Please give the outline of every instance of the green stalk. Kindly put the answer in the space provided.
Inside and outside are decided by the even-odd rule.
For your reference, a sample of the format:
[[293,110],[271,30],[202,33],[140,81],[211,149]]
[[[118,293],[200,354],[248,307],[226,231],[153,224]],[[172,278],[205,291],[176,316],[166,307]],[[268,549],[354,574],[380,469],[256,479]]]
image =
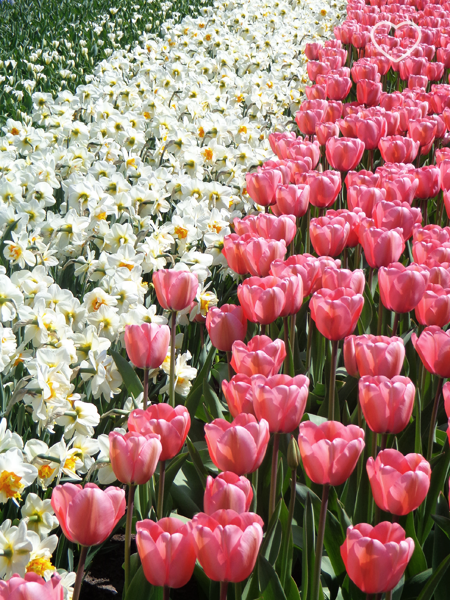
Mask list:
[[331,361],[330,374],[329,395],[328,420],[333,421],[335,417],[335,392],[336,374],[337,358],[338,344],[339,344],[338,340],[332,340],[332,348]]
[[72,600],[79,600],[80,592],[84,574],[84,567],[88,550],[89,548],[86,546],[82,546],[81,549],[78,565]]
[[143,395],[143,402],[144,410],[146,410],[148,405],[148,390],[149,374],[149,370],[148,368],[144,368],[144,381],[143,388],[144,386]]
[[432,454],[434,435],[440,398],[443,384],[443,380],[440,376],[438,379],[438,384],[434,400],[432,414],[430,422],[430,428],[428,442],[427,454],[426,458],[429,463],[433,455]]
[[157,511],[158,519],[163,519],[164,499],[164,495],[165,473],[166,469],[165,468],[165,461],[160,461],[160,473],[158,489]]
[[131,536],[132,522],[134,503],[134,498],[136,486],[130,483],[128,493],[128,502],[126,520],[125,543],[125,562],[124,566],[125,574],[125,590],[127,590],[129,586],[130,582],[130,563],[131,541]]
[[272,455],[271,478],[270,488],[269,505],[269,521],[275,509],[276,490],[277,482],[278,453],[279,447],[279,434],[274,432],[273,448]]
[[323,545],[326,522],[327,511],[330,485],[326,483],[323,487],[323,491],[322,498],[317,537],[316,542],[316,550],[312,588],[312,593],[311,600],[319,600],[320,586],[321,563],[323,551]]
[[400,314],[398,313],[393,313],[395,314],[393,328],[392,332],[392,336],[396,336],[397,334],[398,327],[400,316]]
[[235,600],[241,600],[242,598],[242,587],[241,582],[237,582],[236,584],[235,582]]
[[163,591],[163,600],[169,600],[170,598],[170,588],[168,586],[164,586]]
[[306,371],[307,375],[310,371],[311,363],[312,341],[314,329],[314,322],[311,316],[311,312],[308,315],[308,334],[307,339],[306,362]]
[[228,583],[227,581],[223,581],[221,582],[220,583],[220,600],[227,600],[227,595]]
[[254,489],[254,494],[251,507],[251,511],[255,513],[257,513],[257,507],[258,509],[257,503],[258,481],[258,474],[259,470],[257,468],[251,475],[251,480],[252,486]]
[[232,367],[231,364],[232,357],[232,353],[231,351],[227,351],[226,353],[227,359],[228,372],[229,382],[233,376],[234,372]]
[[170,406],[175,407],[175,349],[176,327],[176,311],[173,311],[171,319],[171,348],[170,363],[169,398],[169,402]]
[[289,544],[291,533],[291,529],[294,512],[296,495],[296,489],[297,469],[292,469],[291,482],[290,499],[288,513],[288,518],[286,530],[286,535],[283,539],[283,546],[280,554],[285,556],[285,561],[282,566],[281,574],[280,578],[282,587],[284,588],[286,583],[287,572],[288,564],[288,560],[287,556]]

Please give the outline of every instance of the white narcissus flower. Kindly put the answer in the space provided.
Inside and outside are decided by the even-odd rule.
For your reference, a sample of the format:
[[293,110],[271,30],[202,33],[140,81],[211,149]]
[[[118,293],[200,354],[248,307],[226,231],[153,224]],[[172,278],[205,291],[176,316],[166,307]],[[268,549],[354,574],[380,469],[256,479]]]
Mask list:
[[31,552],[30,559],[26,567],[26,572],[33,572],[42,577],[55,571],[55,567],[53,566],[51,561],[52,555],[56,548],[58,543],[58,537],[55,535],[51,535],[42,540],[37,533],[28,530],[28,538],[31,542],[33,547]]
[[100,416],[97,408],[94,404],[83,402],[78,400],[73,403],[72,408],[64,412],[62,416],[56,419],[57,424],[64,426],[64,438],[69,439],[73,436],[75,432],[80,435],[92,437],[94,434],[94,428],[100,423]]
[[50,532],[58,526],[58,521],[51,505],[51,500],[49,499],[42,500],[37,494],[29,493],[21,510],[22,517],[26,520],[28,530],[37,533],[43,539],[47,537]]
[[28,248],[29,244],[28,235],[25,231],[19,234],[13,231],[11,234],[12,240],[7,240],[4,242],[5,246],[3,250],[3,254],[6,259],[9,260],[12,265],[18,265],[22,268],[26,268],[26,265],[33,266],[36,264],[36,256]]
[[0,527],[0,578],[5,579],[9,579],[14,573],[18,573],[22,577],[25,575],[26,567],[29,562],[33,548],[33,544],[25,522],[23,519],[18,526],[11,526],[11,519],[6,519]]
[[10,278],[4,274],[0,274],[0,320],[3,322],[12,321],[16,316],[18,308],[23,304],[23,295],[19,288],[11,282]]
[[23,439],[15,432],[10,431],[7,427],[7,421],[4,417],[0,422],[0,454],[10,449],[15,447],[21,449],[23,448]]
[[0,455],[0,503],[4,503],[12,498],[17,504],[21,497],[23,490],[34,482],[38,474],[37,468],[30,464],[24,463],[22,451],[18,448],[11,448]]
[[101,395],[109,402],[114,395],[120,393],[120,387],[122,383],[122,378],[118,370],[112,357],[106,354],[106,350],[99,352],[89,351],[89,361],[84,361],[80,364],[81,369],[93,369],[94,373],[86,372],[82,372],[81,376],[84,381],[91,380],[91,390],[94,398],[98,398]]

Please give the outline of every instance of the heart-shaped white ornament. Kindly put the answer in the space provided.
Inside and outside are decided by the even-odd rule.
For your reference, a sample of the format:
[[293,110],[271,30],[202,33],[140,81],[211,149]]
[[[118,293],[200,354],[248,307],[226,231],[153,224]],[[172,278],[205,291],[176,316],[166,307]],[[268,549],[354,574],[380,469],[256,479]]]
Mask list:
[[[376,24],[371,30],[370,34],[370,38],[373,44],[377,49],[380,52],[392,62],[397,63],[403,60],[409,56],[420,43],[421,39],[421,29],[414,22],[406,21],[400,23],[396,25],[388,21],[381,21]],[[416,42],[409,48],[399,57],[394,57],[392,56],[382,48],[380,46],[375,39],[375,33],[377,28],[382,25],[387,25],[391,28],[397,29],[403,26],[407,25],[411,26],[417,30],[418,36]]]

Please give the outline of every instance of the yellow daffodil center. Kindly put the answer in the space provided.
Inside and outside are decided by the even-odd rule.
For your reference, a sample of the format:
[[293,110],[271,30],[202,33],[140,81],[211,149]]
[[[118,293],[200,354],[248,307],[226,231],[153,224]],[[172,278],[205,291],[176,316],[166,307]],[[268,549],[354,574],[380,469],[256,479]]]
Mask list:
[[42,577],[46,571],[55,569],[50,560],[46,558],[38,558],[31,560],[28,564],[26,568],[26,573],[33,572]]
[[21,482],[21,477],[12,472],[3,471],[0,475],[0,492],[2,492],[9,498],[15,498],[19,500],[21,499],[21,492],[25,486]]
[[48,465],[42,465],[38,470],[38,475],[40,479],[48,479],[53,474],[54,470],[53,468],[52,468]]

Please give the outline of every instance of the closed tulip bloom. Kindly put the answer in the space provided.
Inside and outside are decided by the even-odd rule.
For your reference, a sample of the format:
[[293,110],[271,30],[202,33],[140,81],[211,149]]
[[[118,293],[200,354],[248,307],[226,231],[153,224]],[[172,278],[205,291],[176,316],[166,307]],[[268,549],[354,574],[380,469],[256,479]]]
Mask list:
[[248,270],[251,275],[263,277],[269,275],[270,266],[273,261],[280,258],[284,258],[287,248],[284,240],[278,241],[261,237],[253,238],[248,241],[243,257]]
[[51,504],[64,534],[70,541],[85,546],[91,546],[100,544],[108,538],[119,521],[125,513],[125,491],[119,488],[111,486],[103,490],[93,483],[88,483],[84,486],[67,483],[62,485],[58,485],[52,490]]
[[359,400],[363,414],[370,429],[376,433],[386,433],[397,434],[404,430],[408,424],[413,410],[415,394],[415,387],[411,380],[406,377],[396,376],[390,379],[384,376],[369,376],[362,376],[359,382]]
[[240,514],[232,510],[219,510],[209,516],[204,513],[197,514],[193,520],[193,533],[199,562],[208,578],[214,581],[225,581],[235,583],[243,581],[250,575],[254,568],[263,536],[263,520],[256,514],[247,512]]
[[384,180],[381,187],[386,191],[386,201],[393,202],[395,201],[406,202],[411,206],[415,197],[415,193],[419,184],[418,180],[411,177],[399,175],[394,181]]
[[252,473],[260,466],[265,455],[270,436],[269,425],[264,418],[258,423],[255,417],[251,414],[240,413],[231,423],[223,419],[216,419],[212,422],[205,425],[205,437],[211,459],[218,469],[225,471],[230,471],[238,475],[242,475]]
[[297,274],[301,276],[303,284],[303,293],[304,297],[308,296],[311,292],[313,286],[318,278],[321,274],[320,263],[318,259],[309,254],[305,254],[301,255],[294,255],[285,260],[277,260],[272,263],[270,271],[272,275],[281,278],[291,277]]
[[382,84],[370,80],[364,79],[357,82],[357,99],[359,103],[368,106],[374,106],[378,104],[380,100],[382,89]]
[[[369,79],[367,80],[377,81],[378,71],[377,65],[369,62],[368,63],[368,59],[361,59],[354,63],[351,69],[352,80],[356,83],[363,79]],[[361,62],[366,60],[367,62]]]
[[386,135],[387,129],[387,124],[385,118],[381,116],[377,116],[369,118],[356,118],[356,135],[364,144],[366,150],[373,150],[378,147],[379,140]]
[[117,432],[110,432],[109,437],[110,454],[111,466],[116,477],[121,483],[137,485],[142,485],[148,482],[154,474],[161,454],[162,448],[159,435],[154,434],[142,435],[136,432],[131,431],[123,435]]
[[322,46],[323,45],[319,42],[314,42],[310,43],[307,43],[305,47],[305,54],[307,58],[311,61],[311,60],[315,61],[318,60],[319,56],[319,51]]
[[310,191],[309,185],[289,185],[279,185],[276,192],[276,206],[279,212],[284,215],[293,215],[297,218],[301,217],[305,215],[309,207]]
[[342,252],[346,245],[350,232],[350,225],[342,218],[338,217],[330,219],[328,216],[311,219],[310,226],[310,235],[311,243],[316,253],[320,256],[327,256],[336,257]]
[[362,157],[364,150],[364,144],[360,139],[344,138],[330,138],[326,145],[326,156],[328,161],[334,169],[343,172],[353,170],[359,163]]
[[395,515],[403,516],[417,509],[423,502],[428,492],[430,485],[431,470],[430,465],[421,455],[412,453],[405,456],[400,451],[389,449],[379,453],[376,458],[369,457],[366,467],[375,503],[383,510]]
[[378,281],[381,301],[387,309],[399,313],[407,313],[414,309],[423,297],[428,281],[429,273],[413,263],[406,268],[400,263],[393,263],[386,267],[380,267],[378,274]]
[[232,347],[232,356],[231,365],[236,373],[246,375],[250,377],[256,374],[261,374],[267,377],[277,374],[286,356],[286,351],[284,342],[279,339],[273,341],[268,336],[260,335],[252,338],[247,345],[240,341],[236,341]]
[[314,206],[321,208],[329,207],[334,203],[341,189],[341,173],[334,171],[328,170],[322,173],[316,172],[308,173],[308,182],[310,189],[310,203]]
[[313,170],[317,165],[320,157],[320,146],[317,141],[311,142],[306,141],[298,139],[295,143],[291,144],[287,152],[289,158],[295,160],[306,158],[310,158],[312,163]]
[[364,297],[350,289],[343,288],[339,288],[335,290],[322,289],[318,291],[311,297],[310,304],[311,316],[321,334],[328,339],[336,341],[342,339],[352,333],[355,328],[362,311],[364,303]]
[[255,218],[255,224],[258,235],[264,238],[279,241],[284,241],[287,246],[294,238],[297,230],[295,218],[291,215],[286,215],[276,216],[262,213]]
[[183,310],[191,304],[197,294],[198,286],[198,279],[197,275],[189,272],[190,271],[161,269],[153,274],[152,279],[159,304],[166,310],[179,311]]
[[306,135],[314,135],[316,126],[321,120],[323,115],[323,111],[319,109],[314,110],[304,110],[297,111],[295,116],[295,120],[300,132]]
[[256,204],[263,206],[269,206],[275,203],[275,194],[277,186],[282,183],[282,176],[281,172],[275,169],[266,169],[255,172],[246,174],[246,188],[249,195]]
[[224,237],[222,253],[224,255],[228,265],[231,270],[240,275],[248,274],[248,268],[244,258],[245,256],[247,245],[250,240],[255,237],[253,233],[249,233],[241,236],[233,233]]
[[412,342],[425,368],[431,373],[443,378],[450,378],[450,333],[444,331],[436,326],[430,326],[425,328],[418,338],[413,332],[412,337]]
[[350,336],[345,339],[343,349],[344,361],[345,367],[350,376],[354,376],[358,375],[362,377],[367,375],[374,376],[382,375],[388,378],[392,378],[399,375],[403,366],[405,355],[405,348],[402,339],[396,336],[390,337],[367,334],[359,336]]
[[348,527],[346,539],[341,547],[341,554],[348,576],[363,593],[370,594],[380,594],[391,590],[396,587],[403,575],[414,551],[414,542],[412,538],[405,538],[405,532],[399,524],[385,521],[374,527],[364,523]]
[[345,209],[341,209],[335,210],[331,209],[327,210],[327,216],[332,218],[337,217],[343,218],[350,226],[350,232],[346,244],[346,248],[352,248],[356,247],[359,243],[359,238],[358,233],[361,220],[365,215],[360,209],[356,208],[355,212]]
[[378,146],[383,160],[388,163],[410,163],[414,161],[420,148],[420,144],[409,138],[406,138],[399,135],[385,137],[380,139]]
[[391,202],[381,201],[375,208],[372,214],[376,227],[390,229],[399,228],[403,230],[403,238],[405,241],[412,236],[414,227],[422,223],[422,214],[420,208],[413,208],[406,202],[401,202],[397,201]]
[[63,600],[65,590],[61,583],[61,579],[59,575],[55,574],[47,581],[42,577],[33,572],[27,572],[23,578],[16,574],[12,575],[8,581],[0,581],[0,600]]
[[439,81],[443,77],[444,71],[444,64],[437,62],[428,62],[426,66],[426,75],[429,81]]
[[415,197],[419,199],[428,199],[433,198],[438,194],[440,187],[440,171],[438,167],[431,165],[433,166],[425,166],[415,170],[415,175],[419,183],[418,187],[416,191]]
[[351,79],[348,77],[337,76],[329,74],[326,78],[326,93],[327,97],[331,100],[340,101],[347,97],[350,91],[352,84]]
[[147,519],[136,522],[136,544],[146,579],[153,585],[162,587],[179,588],[187,584],[192,576],[196,560],[196,551],[191,523],[187,524],[175,517],[161,518],[158,522]]
[[219,510],[232,510],[239,514],[248,512],[253,498],[253,490],[249,479],[243,476],[240,477],[232,472],[223,472],[214,478],[210,476],[207,477],[206,486],[204,497],[204,511],[208,516]]
[[371,227],[360,231],[360,242],[363,248],[366,260],[370,267],[377,268],[388,265],[394,262],[398,261],[405,248],[405,244],[402,230],[398,228],[390,230],[382,228]]
[[242,413],[255,414],[253,404],[253,393],[251,381],[251,377],[246,375],[238,374],[232,377],[230,381],[222,380],[222,389],[230,412],[233,418]]
[[137,432],[143,435],[156,434],[160,436],[162,450],[159,460],[164,461],[170,459],[177,455],[183,446],[189,431],[191,423],[189,411],[183,405],[179,405],[174,408],[165,403],[160,403],[149,406],[146,410],[136,409],[131,412],[128,418],[128,427],[129,431]]
[[422,298],[415,309],[415,315],[419,324],[427,326],[437,326],[442,328],[450,322],[450,289],[441,287],[441,285],[428,283],[427,287]]
[[315,132],[320,145],[324,146],[328,140],[332,137],[339,136],[339,128],[337,124],[333,122],[324,122],[316,124],[316,130]]
[[300,424],[298,443],[304,468],[308,476],[314,483],[322,485],[329,484],[334,486],[341,485],[349,478],[357,463],[364,446],[364,430],[354,425],[345,426],[335,421],[327,421],[317,425],[310,421],[306,421]]
[[247,320],[244,314],[242,307],[230,304],[226,304],[219,307],[213,307],[209,309],[206,318],[206,327],[213,346],[222,351],[231,351],[232,345],[237,340],[244,341],[247,331]]
[[408,124],[408,133],[410,138],[419,143],[420,147],[426,146],[433,142],[436,134],[437,123],[431,119],[427,117],[421,119],[415,120],[410,120]]
[[271,148],[274,153],[279,158],[285,157],[285,152],[287,148],[285,142],[289,143],[296,140],[297,136],[296,136],[295,132],[286,132],[275,132],[271,133],[268,137]]
[[309,379],[303,375],[292,377],[285,375],[277,375],[267,378],[260,375],[252,376],[253,402],[255,414],[258,420],[264,419],[268,422],[270,433],[288,433],[294,431],[298,426],[304,414],[309,390]]
[[322,287],[326,289],[335,290],[339,288],[346,288],[351,289],[358,294],[363,294],[365,285],[365,278],[364,271],[360,269],[357,269],[353,271],[346,269],[338,269],[328,267],[324,269],[322,277]]
[[319,61],[307,61],[307,70],[308,76],[311,81],[316,81],[317,76],[320,74],[326,74],[330,72],[330,67],[323,62]]
[[281,290],[283,291],[285,300],[283,309],[282,310],[280,316],[285,317],[296,314],[300,311],[303,301],[303,281],[300,275],[293,275],[291,276],[282,278],[278,285]]
[[359,208],[364,212],[366,216],[370,218],[372,217],[372,213],[377,204],[385,200],[386,196],[386,192],[382,189],[375,187],[368,187],[364,185],[353,185],[347,188],[347,200],[349,209],[352,210]]
[[144,323],[141,325],[127,325],[125,328],[125,333],[124,337],[127,354],[131,361],[136,367],[146,369],[155,369],[159,367],[166,358],[170,341],[170,330],[168,326],[151,323]]
[[282,313],[285,303],[285,295],[284,291],[280,286],[280,280],[274,276],[262,277],[251,277],[245,280],[242,284],[238,286],[238,299],[244,311],[245,317],[252,322],[266,325],[275,321]]
[[356,186],[377,187],[380,183],[380,177],[379,173],[374,173],[370,171],[364,170],[358,171],[349,171],[346,176],[345,181],[346,186],[348,190],[352,186]]

